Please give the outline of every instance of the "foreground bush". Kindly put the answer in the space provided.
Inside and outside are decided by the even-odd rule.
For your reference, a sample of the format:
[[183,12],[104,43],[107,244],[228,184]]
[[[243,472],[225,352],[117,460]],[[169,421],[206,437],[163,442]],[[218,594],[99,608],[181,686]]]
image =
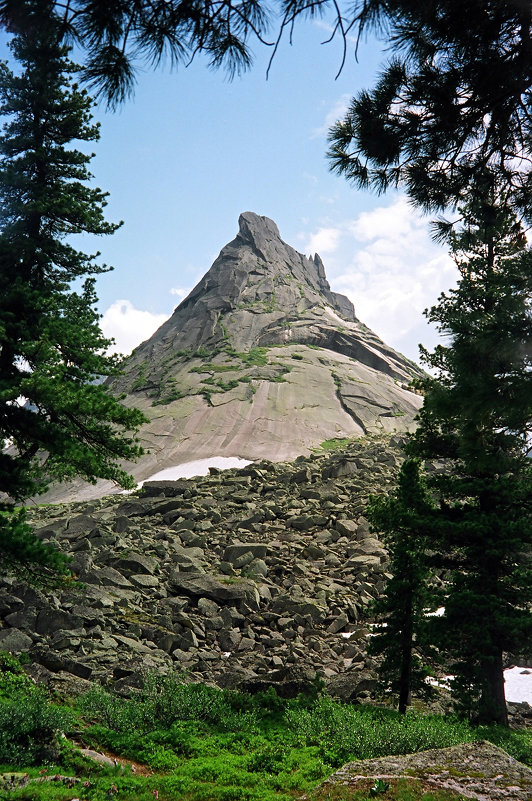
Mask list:
[[147,676],[143,690],[131,698],[126,699],[114,696],[100,687],[95,687],[80,700],[80,709],[83,714],[118,732],[127,732],[133,729],[147,731],[170,727],[177,722],[188,721],[209,724],[223,730],[230,731],[253,730],[257,725],[257,715],[250,698],[240,693],[222,690],[202,684],[184,684],[176,674],[171,673],[166,676],[152,674]]
[[13,692],[10,697],[0,701],[0,763],[4,763],[17,767],[26,767],[56,760],[59,754],[59,741],[61,732],[69,729],[72,722],[72,713],[67,709],[53,705],[42,691],[34,688],[29,690]]

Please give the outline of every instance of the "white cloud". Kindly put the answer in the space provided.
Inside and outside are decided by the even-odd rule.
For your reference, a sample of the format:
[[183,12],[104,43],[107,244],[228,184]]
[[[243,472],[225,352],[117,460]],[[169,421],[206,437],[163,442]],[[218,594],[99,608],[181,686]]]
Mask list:
[[304,247],[304,251],[312,254],[317,253],[321,254],[326,253],[332,253],[336,251],[338,247],[339,241],[342,231],[340,228],[330,227],[322,227],[308,238]]
[[115,339],[115,344],[109,349],[109,353],[122,353],[127,355],[138,345],[150,337],[169,316],[165,314],[154,314],[148,311],[136,309],[129,300],[121,299],[116,301],[105,311],[101,320],[101,326],[104,336]]
[[352,98],[351,94],[348,93],[341,95],[327,113],[325,117],[322,125],[312,130],[311,137],[313,139],[319,138],[327,136],[329,129],[339,120],[345,117],[347,111]]
[[456,283],[457,271],[454,263],[443,248],[430,240],[429,221],[412,208],[404,197],[400,197],[391,204],[363,212],[355,219],[343,221],[334,228],[322,227],[306,239],[307,245],[312,244],[317,252],[330,253],[325,265],[332,289],[349,296],[355,306],[357,317],[372,329],[389,344],[412,358],[418,359],[418,343],[422,342],[431,348],[437,340],[434,327],[429,328],[423,315],[424,309],[434,304],[441,292],[447,290]]

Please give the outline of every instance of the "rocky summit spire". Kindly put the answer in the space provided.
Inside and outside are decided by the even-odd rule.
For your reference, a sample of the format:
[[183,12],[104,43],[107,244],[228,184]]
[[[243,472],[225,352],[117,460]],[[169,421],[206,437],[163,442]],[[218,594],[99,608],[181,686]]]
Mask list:
[[273,220],[247,211],[240,216],[238,234],[222,250],[206,274],[165,323],[124,362],[123,373],[110,384],[116,392],[126,395],[126,402],[141,408],[151,420],[142,433],[148,453],[138,465],[127,466],[140,479],[181,462],[215,456],[238,456],[250,459],[286,460],[308,452],[325,440],[382,432],[411,430],[421,399],[407,387],[419,368],[388,346],[357,319],[351,300],[331,290],[319,255],[308,258],[283,241]]
[[145,345],[156,352],[160,347],[181,350],[194,350],[201,346],[210,347],[229,335],[234,347],[241,349],[286,341],[287,321],[299,319],[312,309],[328,307],[347,321],[356,322],[353,304],[344,296],[331,292],[320,257],[308,258],[283,242],[275,223],[271,219],[246,211],[239,217],[239,231],[236,237],[224,247],[210,269],[192,291],[175,310],[172,316]]
[[324,347],[347,355],[399,379],[408,381],[412,368],[401,355],[396,353],[357,320],[353,305],[347,297],[331,291],[322,261],[318,254],[309,259],[282,240],[276,225],[271,219],[246,211],[239,217],[239,231],[236,237],[224,247],[206,274],[154,335],[137,349],[135,359],[148,358],[152,365],[178,351],[193,352],[199,348],[214,348],[222,344],[229,344],[240,352],[255,347],[297,343]]

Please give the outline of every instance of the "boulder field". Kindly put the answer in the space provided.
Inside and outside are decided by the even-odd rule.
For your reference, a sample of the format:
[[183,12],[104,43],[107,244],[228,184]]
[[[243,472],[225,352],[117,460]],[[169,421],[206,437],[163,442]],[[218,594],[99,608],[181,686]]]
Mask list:
[[367,699],[375,685],[372,660],[365,654],[367,605],[382,591],[386,577],[387,553],[364,516],[369,494],[391,489],[402,457],[400,436],[359,438],[340,450],[324,451],[289,463],[257,462],[239,470],[217,471],[201,478],[148,482],[134,495],[115,495],[83,503],[35,506],[28,510],[29,519],[41,540],[51,542],[72,557],[71,570],[78,580],[46,592],[9,577],[0,581],[0,649],[29,654],[34,676],[66,691],[79,691],[87,680],[97,680],[121,690],[137,685],[145,671],[182,670],[188,680],[209,681],[224,687],[259,688],[274,683],[283,692],[292,692],[319,674],[334,694],[346,699]]
[[[113,495],[86,502],[29,507],[27,516],[41,540],[52,543],[72,557],[73,581],[45,590],[11,577],[0,577],[0,649],[24,655],[30,675],[66,696],[85,691],[93,680],[124,693],[140,685],[146,672],[180,670],[184,681],[208,683],[252,692],[274,686],[279,694],[291,696],[320,680],[331,694],[347,701],[369,701],[376,686],[376,665],[365,649],[372,629],[368,604],[382,592],[388,573],[387,550],[364,516],[369,496],[392,491],[403,456],[403,435],[359,437],[346,444],[330,441],[318,452],[288,463],[255,462],[241,469],[221,470],[211,467],[209,476],[171,481],[151,481],[134,494]],[[528,704],[508,704],[515,725],[530,725],[532,710]],[[432,464],[431,470],[443,469],[442,464]]]

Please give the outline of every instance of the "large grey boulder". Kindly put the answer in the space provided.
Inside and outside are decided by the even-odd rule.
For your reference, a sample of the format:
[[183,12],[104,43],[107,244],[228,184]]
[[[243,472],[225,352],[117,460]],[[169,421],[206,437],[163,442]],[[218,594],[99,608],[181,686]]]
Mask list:
[[232,603],[245,601],[258,607],[260,597],[256,585],[253,581],[242,579],[232,581],[226,580],[219,580],[210,575],[202,574],[183,573],[175,570],[170,577],[170,585],[176,592],[209,599],[221,603]]
[[33,642],[32,637],[17,628],[0,630],[0,650],[3,650],[17,654],[27,651],[32,646]]

